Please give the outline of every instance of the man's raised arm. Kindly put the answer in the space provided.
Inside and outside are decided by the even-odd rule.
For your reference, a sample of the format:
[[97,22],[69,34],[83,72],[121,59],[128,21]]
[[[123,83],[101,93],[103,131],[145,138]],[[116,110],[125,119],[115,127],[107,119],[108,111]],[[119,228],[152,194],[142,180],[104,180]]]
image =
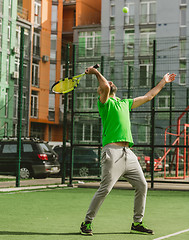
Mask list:
[[99,84],[98,92],[100,96],[100,99],[101,103],[105,103],[108,99],[110,91],[110,86],[108,82],[104,76],[96,69],[92,67],[90,67],[86,69],[85,73],[88,74],[95,74],[98,80]]
[[167,83],[173,82],[175,80],[176,74],[172,74],[166,73],[168,74],[165,74],[162,80],[152,89],[143,96],[142,96],[135,98],[134,99],[133,104],[131,108],[136,108],[147,102],[152,100],[162,89],[165,85]]

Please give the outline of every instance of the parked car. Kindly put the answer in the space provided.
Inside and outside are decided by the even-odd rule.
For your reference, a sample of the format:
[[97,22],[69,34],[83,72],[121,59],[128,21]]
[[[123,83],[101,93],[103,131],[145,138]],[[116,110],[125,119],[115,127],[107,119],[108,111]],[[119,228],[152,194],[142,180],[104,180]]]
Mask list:
[[[98,175],[100,171],[99,168],[98,156],[97,151],[98,151],[97,148],[85,147],[74,147],[73,169],[73,174],[76,176],[84,177],[87,176]],[[66,170],[66,174],[67,176],[69,175],[70,165],[69,166],[70,160],[70,147],[67,147],[66,149],[65,166]],[[62,152],[62,146],[57,146],[52,149],[58,154],[58,158],[61,166],[62,166],[62,161],[63,157]]]
[[[52,174],[57,174],[60,170],[60,165],[58,161],[58,156],[47,143],[38,139],[22,138],[21,143],[21,152],[20,175],[21,179],[27,179],[32,177],[37,178],[45,178]],[[17,171],[18,159],[17,142],[17,138],[7,138],[0,141],[0,174],[7,174],[16,175]]]
[[[163,170],[163,166],[161,161],[161,157],[160,157],[156,159],[154,159],[154,171],[162,171]],[[150,156],[145,156],[146,170],[148,172],[149,172],[151,167],[150,166],[151,162],[150,164]]]
[[[149,151],[137,150],[133,149],[135,150],[133,150],[137,157],[144,172],[150,172],[150,167],[151,169],[150,163],[151,165],[150,160],[150,153]],[[161,160],[161,158],[157,152],[155,152],[154,155],[155,159],[154,157],[154,171],[161,171],[163,170],[163,166]]]

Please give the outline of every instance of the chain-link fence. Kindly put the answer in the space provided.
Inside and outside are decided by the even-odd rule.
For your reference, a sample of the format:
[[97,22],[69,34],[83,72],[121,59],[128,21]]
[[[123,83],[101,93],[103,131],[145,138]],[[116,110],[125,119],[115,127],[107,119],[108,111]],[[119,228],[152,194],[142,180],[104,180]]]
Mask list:
[[[107,80],[113,81],[118,88],[117,96],[121,98],[134,98],[143,95],[159,82],[167,72],[177,74],[176,80],[172,83],[166,85],[153,101],[147,103],[131,111],[131,119],[132,131],[134,142],[133,150],[137,155],[146,177],[152,180],[157,179],[163,180],[168,178],[175,179],[185,179],[189,173],[188,162],[189,158],[188,151],[188,128],[189,84],[187,67],[189,50],[187,40],[173,39],[155,39],[152,44],[147,46],[145,42],[137,41],[125,51],[125,46],[123,46],[123,53],[120,59],[119,54],[112,56],[111,53],[101,56],[100,51],[93,51],[89,50],[83,49],[81,44],[75,44],[74,60],[73,64],[76,74],[82,72],[87,67],[99,63],[101,73],[105,76]],[[74,152],[72,166],[72,177],[98,178],[100,173],[100,162],[101,138],[102,126],[97,107],[97,102],[98,96],[97,92],[98,82],[95,76],[91,75],[87,75],[82,79],[78,88],[74,93],[74,108],[70,108],[70,122],[69,126],[73,127],[71,146]],[[110,43],[101,43],[101,49],[105,47],[112,49]],[[94,163],[96,162],[96,168]]]

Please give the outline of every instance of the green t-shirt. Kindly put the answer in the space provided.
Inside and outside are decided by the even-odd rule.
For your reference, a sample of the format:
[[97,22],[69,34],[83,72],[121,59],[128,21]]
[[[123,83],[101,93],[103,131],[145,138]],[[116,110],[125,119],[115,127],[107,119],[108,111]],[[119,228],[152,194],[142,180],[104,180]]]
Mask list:
[[110,98],[105,102],[107,103],[102,104],[98,98],[98,105],[99,113],[101,117],[103,126],[102,143],[103,146],[110,143],[126,141],[129,142],[129,147],[133,146],[133,140],[131,131],[130,116],[131,107],[133,103],[133,99],[125,99],[121,100],[118,97],[116,101],[114,98]]

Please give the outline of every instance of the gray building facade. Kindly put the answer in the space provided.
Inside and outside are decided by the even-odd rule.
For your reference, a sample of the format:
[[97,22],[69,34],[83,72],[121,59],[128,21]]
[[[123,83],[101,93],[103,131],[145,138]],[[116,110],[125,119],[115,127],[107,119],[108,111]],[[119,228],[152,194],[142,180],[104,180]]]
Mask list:
[[[101,48],[101,54],[94,59],[86,54],[82,61],[86,62],[86,67],[89,62],[99,61],[103,55],[103,73],[106,78],[115,82],[119,89],[118,96],[122,98],[133,98],[144,94],[152,88],[153,64],[155,64],[155,83],[156,85],[167,72],[173,72],[177,74],[176,81],[172,84],[167,84],[155,99],[155,142],[159,144],[164,144],[165,130],[168,126],[177,124],[177,119],[188,105],[188,93],[189,81],[187,68],[189,49],[187,48],[189,35],[188,22],[189,0],[102,0],[101,11],[101,18],[100,35],[101,43],[97,46]],[[150,142],[151,134],[151,103],[148,103],[137,109],[140,113],[133,112],[131,116],[133,127],[132,131],[135,140],[135,144],[146,144]],[[82,42],[79,36],[79,31],[86,32],[95,32],[96,26],[86,26],[83,29],[80,25],[80,30],[76,29],[74,41],[78,43],[78,48],[86,50],[86,45],[81,47]],[[124,6],[129,7],[129,12],[125,14],[121,11]],[[186,113],[183,119],[183,124],[189,120]],[[176,126],[172,128],[173,133],[176,129]],[[80,62],[81,60],[78,56],[77,61]],[[94,91],[94,86],[90,89]],[[155,54],[153,51],[156,46]],[[85,89],[80,90],[84,93]]]

